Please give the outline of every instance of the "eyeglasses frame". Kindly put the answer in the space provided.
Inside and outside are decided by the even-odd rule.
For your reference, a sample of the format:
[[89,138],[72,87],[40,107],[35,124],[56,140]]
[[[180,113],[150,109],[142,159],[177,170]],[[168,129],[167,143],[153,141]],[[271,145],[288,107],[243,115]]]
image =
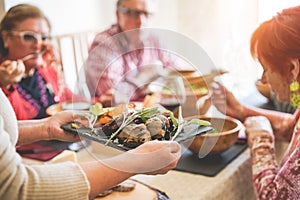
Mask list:
[[42,42],[40,41],[46,42],[44,41],[49,41],[53,38],[49,35],[38,33],[36,33],[32,31],[16,31],[12,30],[8,32],[10,33],[10,34],[14,36],[18,36],[20,37],[22,42],[25,43],[32,43],[33,41],[30,41],[25,39],[25,35],[28,34],[34,38],[35,40],[35,41]]
[[117,9],[118,12],[125,14],[130,17],[137,19],[140,15],[143,15],[147,18],[151,17],[154,14],[150,12],[149,12],[136,9],[133,9],[122,6],[119,6]]

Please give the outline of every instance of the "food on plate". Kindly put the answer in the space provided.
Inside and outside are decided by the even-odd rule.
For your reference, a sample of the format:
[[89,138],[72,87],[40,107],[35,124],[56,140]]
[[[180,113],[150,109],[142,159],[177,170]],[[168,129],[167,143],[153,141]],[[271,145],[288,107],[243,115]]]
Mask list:
[[143,124],[130,124],[126,126],[117,137],[120,144],[124,144],[125,146],[133,148],[142,144],[146,142],[151,141],[151,137],[150,133],[147,129],[147,127]]
[[113,116],[113,112],[112,111],[108,111],[98,117],[98,119],[96,123],[95,122],[95,126],[100,125],[106,124],[107,123],[112,120]]
[[[198,119],[187,121],[182,118],[181,110],[181,106],[179,107],[178,118],[175,118],[172,112],[167,110],[162,111],[157,107],[136,109],[131,108],[126,110],[128,112],[115,112],[114,109],[109,109],[104,111],[95,106],[90,109],[88,113],[85,112],[77,114],[74,122],[71,122],[62,126],[63,129],[70,132],[80,134],[89,138],[93,139],[106,145],[117,144],[122,149],[127,150],[138,146],[146,142],[153,140],[173,140],[177,139],[182,140],[204,133],[212,129],[209,122]],[[209,127],[204,129],[199,127]]]
[[108,123],[104,125],[99,129],[98,128],[98,133],[102,131],[106,136],[112,140],[117,139],[119,143],[125,146],[132,148],[136,147],[148,141],[157,139],[160,140],[170,140],[175,133],[177,129],[177,120],[170,111],[161,112],[156,108],[145,108],[141,110],[130,113],[126,116],[122,115],[122,114],[117,116]]
[[71,128],[76,129],[82,128],[83,126],[84,125],[78,122],[73,122],[75,123],[71,123]]

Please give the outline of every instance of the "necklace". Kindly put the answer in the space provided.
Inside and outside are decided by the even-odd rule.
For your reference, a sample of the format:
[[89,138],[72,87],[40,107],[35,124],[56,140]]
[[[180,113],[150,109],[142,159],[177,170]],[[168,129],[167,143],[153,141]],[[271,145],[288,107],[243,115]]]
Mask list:
[[[31,104],[32,106],[38,110],[42,109],[41,108],[41,106],[45,108],[48,107],[49,103],[47,93],[47,88],[46,83],[40,73],[36,70],[32,77],[29,77],[29,83],[28,85],[19,83],[15,85],[17,90],[25,100]],[[31,92],[36,92],[36,95],[32,95],[34,94]],[[34,88],[35,85],[38,88]]]

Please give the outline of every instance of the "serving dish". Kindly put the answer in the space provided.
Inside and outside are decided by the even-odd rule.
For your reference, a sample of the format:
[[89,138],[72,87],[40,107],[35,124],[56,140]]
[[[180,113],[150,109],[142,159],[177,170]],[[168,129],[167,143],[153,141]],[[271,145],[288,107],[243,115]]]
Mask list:
[[[208,132],[204,134],[196,136],[193,140],[189,142],[187,148],[196,154],[203,153],[212,154],[216,154],[221,153],[225,151],[231,147],[237,141],[239,133],[242,127],[242,123],[238,120],[227,116],[225,118],[215,117],[200,116],[199,118],[210,122],[212,127],[215,129],[212,133]],[[196,117],[191,117],[196,119]]]
[[93,127],[87,125],[82,122],[71,122],[62,126],[63,130],[76,134],[78,134],[83,137],[120,150],[125,151],[132,149],[146,142],[153,140],[173,140],[179,142],[183,142],[196,136],[212,130],[211,126],[202,120],[195,121],[187,121],[180,118],[176,119],[170,111],[161,112],[155,107],[151,108],[144,108],[131,113],[122,113],[116,116],[112,116],[113,119],[104,124],[100,125],[99,124]]
[[215,70],[210,73],[205,75],[201,75],[201,74],[195,72],[195,73],[188,75],[183,76],[185,83],[186,87],[191,87],[189,86],[198,87],[207,87],[213,82],[214,78],[224,74],[228,72],[229,71],[224,70],[220,69],[222,70]]
[[181,76],[185,77],[189,76],[193,76],[197,74],[197,71],[193,69],[187,69],[185,70],[177,70],[177,74],[178,72]]
[[207,110],[208,111],[212,104],[212,99],[210,94],[206,94],[208,95],[203,96],[198,99],[196,103],[196,107],[198,111],[199,114],[202,115],[206,114]]

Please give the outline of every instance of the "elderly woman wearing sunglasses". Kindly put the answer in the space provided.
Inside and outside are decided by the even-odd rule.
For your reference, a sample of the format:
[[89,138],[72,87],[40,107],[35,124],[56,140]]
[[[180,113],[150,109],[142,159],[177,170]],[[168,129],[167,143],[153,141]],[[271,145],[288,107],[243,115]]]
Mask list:
[[[46,109],[51,105],[56,103],[66,97],[71,95],[70,91],[65,88],[63,93],[59,86],[59,66],[54,55],[53,49],[51,45],[51,40],[50,33],[51,27],[49,22],[45,15],[36,7],[25,4],[20,4],[10,9],[3,18],[0,25],[0,86],[10,101],[14,109],[18,119],[33,119],[46,117]],[[62,98],[62,93],[65,94]]]

